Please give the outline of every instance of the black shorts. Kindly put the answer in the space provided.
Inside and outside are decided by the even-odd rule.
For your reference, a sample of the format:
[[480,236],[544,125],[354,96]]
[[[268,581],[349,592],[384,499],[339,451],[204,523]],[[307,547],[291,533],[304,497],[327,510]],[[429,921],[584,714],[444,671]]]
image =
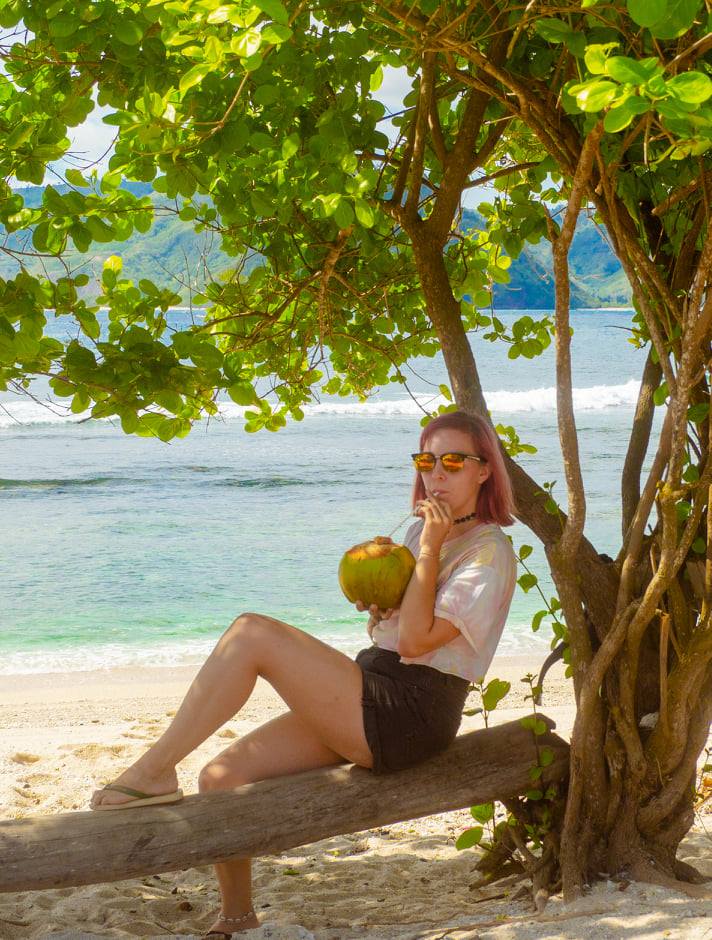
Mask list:
[[447,748],[457,735],[470,684],[468,680],[425,665],[401,663],[397,652],[374,645],[357,653],[356,660],[363,673],[363,691],[362,700],[365,734],[373,756],[373,773],[387,773],[413,766]]

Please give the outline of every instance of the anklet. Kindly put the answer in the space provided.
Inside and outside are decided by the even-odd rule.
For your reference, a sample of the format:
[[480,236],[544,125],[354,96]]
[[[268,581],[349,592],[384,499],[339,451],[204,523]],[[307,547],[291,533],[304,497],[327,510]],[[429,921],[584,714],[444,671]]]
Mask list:
[[242,923],[250,917],[255,915],[254,909],[251,909],[237,917],[230,917],[226,916],[220,912],[219,919],[229,925],[238,925]]

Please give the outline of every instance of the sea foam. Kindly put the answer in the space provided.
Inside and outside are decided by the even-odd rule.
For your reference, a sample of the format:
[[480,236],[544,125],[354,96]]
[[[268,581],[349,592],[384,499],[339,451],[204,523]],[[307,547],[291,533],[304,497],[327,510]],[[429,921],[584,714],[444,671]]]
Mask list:
[[[81,644],[58,647],[46,646],[39,650],[5,651],[0,659],[0,676],[13,676],[35,674],[80,673],[124,668],[198,666],[204,662],[219,638],[220,631],[216,629],[214,637],[186,638],[181,640],[165,641],[155,638],[148,644],[125,642]],[[536,653],[542,660],[547,654],[550,646],[548,630],[543,631],[546,635],[532,633],[528,622],[513,622],[510,618],[498,646],[498,654],[510,655]],[[364,624],[359,623],[346,631],[314,631],[313,635],[352,658],[362,649],[370,645]]]
[[[363,402],[332,399],[303,406],[304,415],[342,415],[362,418],[421,417],[423,408],[433,410],[447,402],[443,396],[420,392],[411,397],[394,400],[374,399]],[[34,401],[0,401],[0,430],[41,425],[63,425],[82,422],[88,419],[112,423],[119,427],[119,419],[115,417],[92,419],[89,411],[75,414],[56,400],[46,404]],[[556,408],[556,388],[552,386],[518,391],[496,390],[485,393],[487,405],[495,416],[528,412],[554,412]],[[582,412],[635,407],[640,385],[638,379],[631,379],[623,384],[573,388],[574,410]],[[219,414],[209,420],[227,420],[242,417],[249,408],[229,401],[219,401]]]

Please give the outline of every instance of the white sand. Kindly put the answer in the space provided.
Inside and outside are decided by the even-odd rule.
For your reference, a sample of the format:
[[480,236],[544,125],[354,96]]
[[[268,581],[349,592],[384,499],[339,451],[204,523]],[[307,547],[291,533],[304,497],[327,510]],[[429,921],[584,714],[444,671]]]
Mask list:
[[[562,938],[691,938],[712,940],[712,900],[694,900],[667,889],[632,884],[623,891],[614,883],[597,883],[588,895],[566,908],[559,897],[552,898],[542,916],[535,917],[529,898],[504,896],[504,889],[471,891],[475,853],[453,848],[458,834],[473,822],[468,810],[462,810],[330,839],[254,862],[254,903],[263,925],[301,925],[306,930],[283,931],[283,936],[336,940],[366,937],[432,940]],[[0,812],[5,819],[84,809],[95,784],[112,778],[144,749],[168,722],[195,671],[193,668],[129,670],[0,678]],[[0,896],[0,940],[82,932],[99,936],[154,936],[198,934],[209,926],[219,901],[210,867],[102,885]],[[228,742],[287,709],[270,686],[260,681],[243,711],[179,767],[181,787],[193,793],[198,769]],[[528,657],[497,658],[488,675],[511,680],[513,689],[492,718],[507,721],[529,710],[521,677],[539,665]],[[557,721],[557,733],[568,738],[574,717],[571,687],[559,665],[548,674],[542,710]],[[712,816],[700,814],[679,855],[712,877]],[[482,726],[480,716],[464,718],[460,731]],[[243,935],[254,940],[274,934],[265,927]]]

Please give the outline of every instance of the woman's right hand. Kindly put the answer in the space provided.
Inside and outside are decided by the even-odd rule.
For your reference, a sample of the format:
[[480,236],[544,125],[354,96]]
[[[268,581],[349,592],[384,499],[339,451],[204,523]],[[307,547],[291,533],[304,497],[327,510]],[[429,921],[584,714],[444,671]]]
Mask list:
[[354,604],[360,612],[366,611],[368,608],[369,614],[369,620],[367,626],[368,636],[372,638],[374,628],[382,620],[389,619],[396,609],[392,608],[384,610],[373,604],[368,607],[361,601],[357,600]]
[[394,612],[396,608],[389,608],[385,610],[380,608],[375,604],[370,605],[368,608],[362,601],[358,600],[354,604],[360,612],[368,610],[370,615],[378,621],[390,618]]

